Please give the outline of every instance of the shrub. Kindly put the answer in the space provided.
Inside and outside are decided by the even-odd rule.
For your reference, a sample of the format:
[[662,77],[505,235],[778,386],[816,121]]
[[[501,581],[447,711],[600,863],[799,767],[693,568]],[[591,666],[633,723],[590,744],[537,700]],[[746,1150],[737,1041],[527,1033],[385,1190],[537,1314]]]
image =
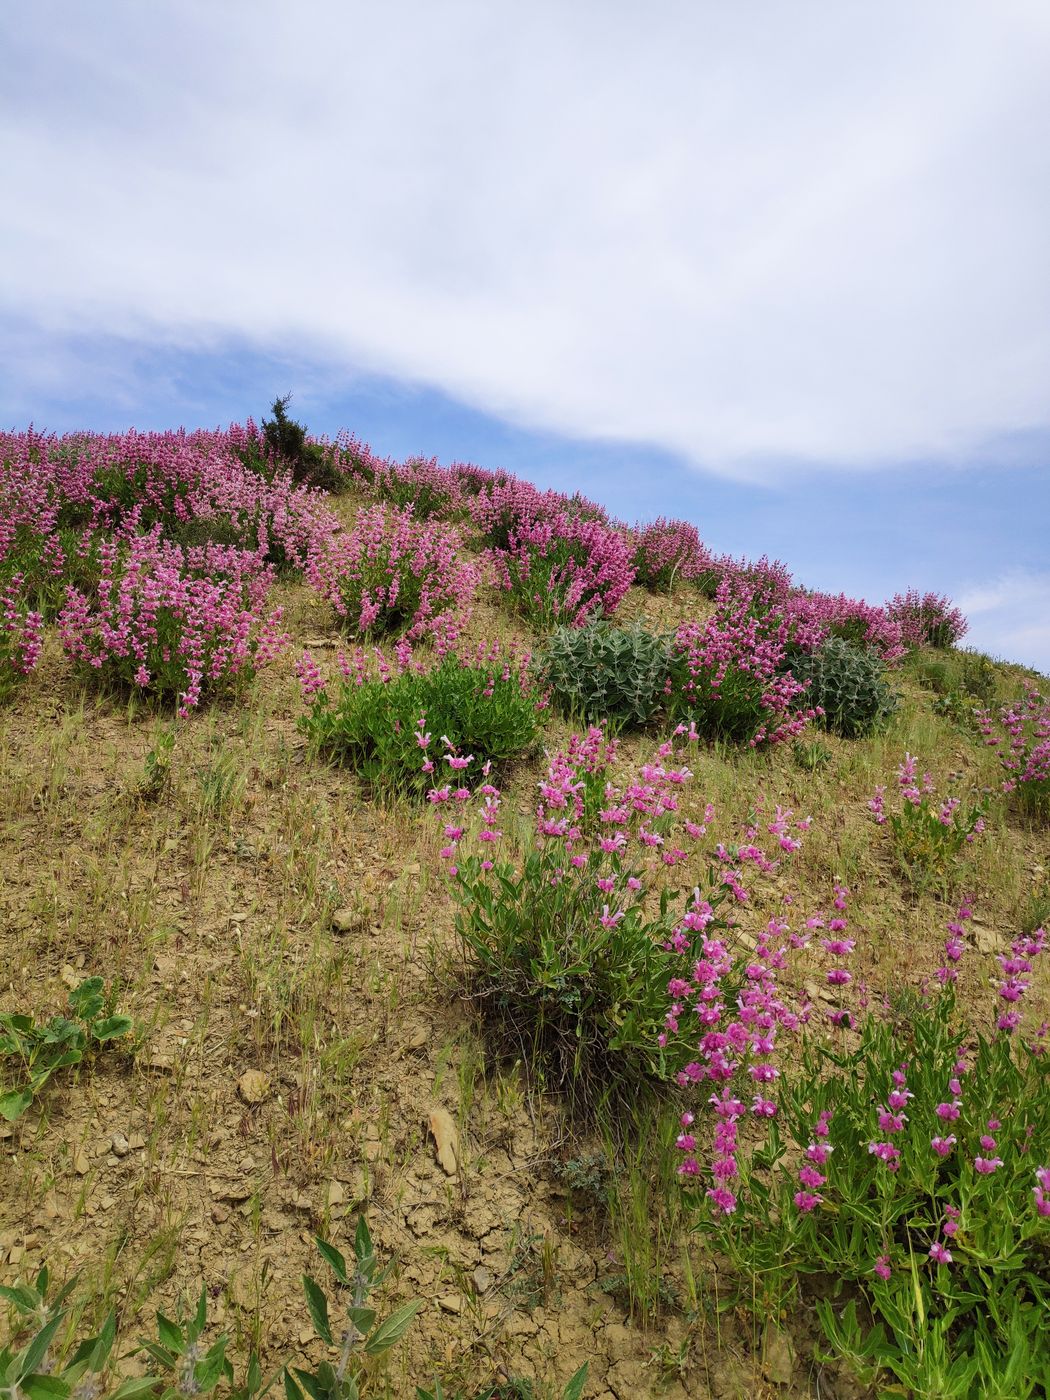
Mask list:
[[352,664],[343,660],[343,680],[329,691],[307,652],[298,670],[310,707],[298,723],[317,751],[354,768],[370,788],[381,795],[403,794],[421,799],[443,774],[454,774],[468,766],[476,770],[488,763],[498,770],[529,751],[537,738],[540,697],[527,680],[529,657],[502,656],[497,646],[482,648],[471,662],[448,654],[428,671],[411,662],[406,650],[393,670],[380,656],[377,675],[370,675],[368,659],[359,651]]
[[969,626],[961,611],[953,606],[947,597],[929,592],[921,595],[914,588],[903,594],[897,593],[886,607],[887,616],[900,624],[904,643],[910,647],[927,646],[938,648],[945,648],[956,645]]
[[330,602],[350,632],[361,637],[404,634],[414,642],[429,633],[446,647],[461,632],[480,578],[477,567],[461,558],[462,540],[456,529],[437,523],[416,520],[411,510],[380,506],[360,510],[351,532],[329,536],[309,557],[306,576],[317,591]]
[[669,594],[676,580],[693,579],[708,557],[695,526],[683,521],[670,521],[662,516],[649,524],[636,526],[630,533],[629,538],[632,550],[632,563],[638,585],[657,592]]
[[1002,783],[1002,791],[1014,794],[1022,810],[1032,817],[1050,820],[1050,703],[1033,684],[1027,683],[1023,698],[1015,703],[1002,706],[998,715],[999,734],[993,734],[993,719],[988,711],[978,711],[979,724],[989,746],[999,746],[1002,767],[1006,775]]
[[[1044,1147],[1050,1140],[1050,1061],[1010,1038],[1020,1019],[1015,1008],[1047,936],[1018,939],[1000,960],[1002,1012],[994,1036],[974,1031],[957,1013],[953,986],[964,945],[965,907],[949,928],[937,994],[898,996],[897,1007],[867,1010],[856,1037],[835,1040],[802,1009],[794,1014],[776,991],[776,969],[807,941],[781,925],[776,936],[723,975],[752,984],[766,982],[765,1015],[791,1030],[790,1052],[782,1053],[751,1113],[769,1127],[764,1140],[737,1132],[746,1107],[735,1092],[746,1069],[752,1081],[769,1056],[755,1051],[754,1032],[736,1039],[741,1051],[731,1066],[700,1051],[718,1087],[711,1101],[717,1121],[710,1169],[701,1168],[696,1157],[708,1135],[687,1114],[679,1143],[684,1177],[698,1227],[731,1259],[758,1310],[775,1318],[809,1274],[858,1290],[873,1327],[859,1322],[856,1293],[844,1307],[819,1297],[816,1307],[828,1343],[867,1386],[891,1375],[904,1393],[933,1396],[1023,1396],[1044,1393],[1048,1370],[1050,1259],[1045,1246],[1050,1187]],[[716,1018],[714,1029],[724,1043],[733,1028]],[[691,996],[710,987],[693,981]]]
[[981,802],[964,807],[961,797],[951,796],[941,803],[937,800],[933,781],[929,773],[924,774],[920,783],[917,776],[917,759],[907,753],[898,770],[898,783],[901,801],[899,810],[887,815],[885,811],[885,787],[878,787],[868,805],[877,823],[890,825],[896,855],[904,876],[920,891],[932,885],[948,892],[959,872],[958,858],[985,828],[986,807]]
[[776,744],[797,735],[817,712],[808,705],[805,686],[785,668],[789,645],[794,639],[791,621],[770,605],[769,595],[753,585],[728,577],[719,587],[714,615],[705,623],[687,622],[678,628],[674,639],[669,710],[673,717],[694,723],[703,736],[756,746]]
[[[527,1057],[531,1070],[551,1089],[564,1093],[573,1109],[582,1113],[621,1108],[655,1087],[686,1042],[664,1031],[666,988],[680,961],[668,946],[674,922],[668,914],[669,892],[654,900],[664,875],[687,858],[677,841],[691,842],[706,832],[678,814],[678,796],[690,772],[670,766],[670,743],[627,784],[612,784],[609,771],[617,746],[595,728],[552,759],[540,792],[534,831],[519,862],[498,855],[503,838],[500,793],[492,783],[479,788],[480,826],[468,828],[463,808],[452,812],[447,789],[437,805],[448,845],[442,850],[459,910],[455,921],[464,957],[466,991],[484,1016],[500,1052]],[[697,890],[682,923],[681,946],[698,955],[705,932],[721,926],[715,911],[729,891],[720,887],[703,900]]]
[[22,596],[24,580],[23,575],[15,574],[0,586],[0,704],[8,699],[19,682],[35,668],[42,648],[43,622],[41,615],[27,607]]
[[534,624],[549,629],[559,624],[582,625],[591,617],[611,616],[634,580],[628,548],[621,534],[600,521],[562,511],[549,519],[528,519],[511,530],[507,548],[489,550],[498,586],[509,592],[519,612]]
[[652,634],[638,626],[622,630],[605,621],[595,621],[577,629],[561,627],[548,640],[540,660],[540,677],[560,709],[571,717],[600,722],[617,729],[643,726],[652,716],[664,698],[670,670],[671,637]]
[[306,427],[288,418],[287,407],[291,398],[290,394],[274,400],[271,410],[274,418],[262,421],[264,451],[274,469],[289,471],[295,481],[329,489],[336,489],[342,484],[343,476],[335,462],[334,455],[322,443],[307,441]]
[[92,597],[70,586],[57,626],[67,653],[107,681],[147,691],[163,699],[178,701],[180,716],[185,716],[207,695],[214,695],[275,657],[288,640],[279,630],[282,610],[264,611],[273,573],[254,554],[211,546],[194,550],[164,542],[158,530],[122,543],[109,539],[100,546],[101,577]]
[[886,610],[846,596],[796,590],[784,606],[791,616],[807,620],[810,625],[824,629],[830,635],[877,653],[886,665],[892,666],[906,654],[907,648],[903,641],[901,624],[890,618]]
[[832,635],[813,653],[793,653],[789,668],[799,682],[807,686],[807,701],[823,712],[819,720],[825,727],[846,738],[856,738],[872,732],[892,714],[897,706],[897,697],[886,682],[883,665],[875,653],[852,645]]

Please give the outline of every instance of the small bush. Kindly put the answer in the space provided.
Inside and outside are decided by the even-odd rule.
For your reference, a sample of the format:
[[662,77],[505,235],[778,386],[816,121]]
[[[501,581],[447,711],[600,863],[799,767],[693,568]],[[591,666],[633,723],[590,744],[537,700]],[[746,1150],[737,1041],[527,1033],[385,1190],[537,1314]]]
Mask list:
[[793,636],[792,622],[775,608],[769,593],[756,585],[732,577],[724,579],[718,590],[715,614],[704,623],[688,622],[678,628],[674,639],[669,710],[673,718],[694,724],[702,736],[756,747],[775,744],[796,737],[815,714],[803,684],[785,667]]
[[279,630],[281,609],[265,614],[266,599],[272,580],[272,570],[261,565],[256,554],[213,546],[185,550],[160,538],[159,527],[148,535],[136,536],[123,544],[108,539],[100,546],[101,578],[91,596],[71,587],[57,625],[67,653],[104,681],[146,691],[164,700],[178,700],[180,715],[185,716],[208,694],[214,695],[275,657],[288,639]]
[[828,729],[846,738],[858,738],[878,728],[896,710],[897,698],[885,679],[884,667],[876,654],[832,635],[814,653],[795,653],[791,658],[790,669],[798,681],[808,685],[807,702],[823,710],[820,722]]
[[896,594],[886,607],[886,613],[890,619],[900,624],[905,644],[911,647],[927,646],[944,649],[955,645],[967,631],[968,624],[961,611],[952,605],[947,597],[929,592],[920,596],[917,590],[912,589],[903,594]]
[[959,857],[985,828],[986,806],[982,803],[971,803],[967,808],[957,795],[938,802],[931,774],[925,773],[920,781],[917,774],[917,759],[907,753],[898,770],[900,805],[896,812],[885,813],[885,787],[878,787],[868,805],[878,825],[889,825],[893,838],[895,853],[903,874],[914,887],[921,891],[933,886],[947,894],[960,874]]
[[[844,1306],[818,1296],[816,1310],[828,1344],[863,1384],[915,1396],[1020,1397],[1046,1394],[1050,1333],[1046,1303],[1050,1282],[1046,1227],[1050,1209],[1050,1064],[1038,1048],[1020,1043],[1016,1007],[1036,958],[1046,951],[1045,933],[1018,939],[1000,961],[1000,1012],[993,1035],[974,1029],[958,1011],[953,990],[957,963],[964,953],[965,907],[950,927],[936,993],[898,995],[895,1006],[867,1009],[854,1037],[844,1041],[785,1002],[777,971],[805,945],[801,935],[743,954],[754,966],[735,968],[736,978],[762,990],[751,998],[790,1033],[759,1115],[764,1131],[737,1132],[761,1057],[746,1050],[748,1030],[710,1017],[720,1034],[700,1039],[701,1058],[714,1058],[736,1028],[741,1053],[719,1068],[719,1091],[709,1099],[717,1119],[709,1164],[703,1167],[695,1154],[710,1139],[689,1113],[679,1145],[697,1227],[731,1261],[755,1310],[775,1317],[790,1304],[807,1275],[850,1285],[854,1295]],[[706,1077],[696,1080],[706,1099]]]
[[344,475],[336,466],[334,456],[320,443],[308,441],[306,427],[288,418],[287,407],[291,398],[289,394],[275,400],[271,409],[274,418],[263,422],[263,441],[265,453],[275,470],[288,470],[296,482],[335,490],[343,483]]
[[42,648],[43,621],[41,615],[27,607],[23,599],[24,580],[22,574],[15,574],[0,586],[0,704],[10,698],[19,682],[35,668]]
[[329,535],[310,555],[307,566],[308,581],[334,608],[351,634],[363,637],[405,634],[411,642],[429,634],[446,647],[459,635],[479,581],[477,566],[462,558],[462,540],[457,530],[439,523],[417,520],[410,509],[378,506],[360,510],[350,533]]
[[348,667],[340,684],[331,691],[321,681],[308,654],[299,670],[311,707],[298,723],[318,751],[355,769],[373,792],[388,796],[401,794],[419,798],[468,766],[475,773],[488,762],[497,770],[530,751],[537,737],[539,696],[527,680],[528,657],[501,659],[496,649],[470,663],[448,655],[429,671],[405,667],[395,674],[384,665],[378,677],[368,677],[366,659],[359,653],[353,671]]
[[[455,924],[462,944],[467,994],[483,1014],[499,1053],[526,1058],[530,1069],[547,1088],[564,1093],[572,1110],[585,1114],[621,1110],[658,1085],[669,1064],[678,1068],[689,1053],[687,1038],[666,1034],[667,984],[681,961],[667,946],[675,922],[668,913],[669,893],[660,894],[662,874],[687,858],[677,841],[692,842],[707,830],[681,819],[677,799],[689,770],[669,767],[670,744],[632,780],[621,786],[609,780],[616,745],[595,728],[551,761],[541,792],[534,833],[520,861],[497,858],[501,838],[500,791],[490,784],[480,788],[480,827],[466,832],[463,816],[441,803],[452,892],[460,907]],[[685,919],[682,945],[699,954],[704,931],[720,926],[714,910],[728,892],[720,887],[703,902],[697,891]]]
[[622,630],[604,621],[594,621],[581,628],[559,628],[550,636],[540,660],[540,676],[560,709],[569,716],[622,729],[642,727],[663,701],[670,672],[671,637],[647,632],[639,626]]
[[1034,684],[1027,683],[1023,698],[1015,703],[1002,706],[997,717],[999,733],[993,732],[995,725],[989,711],[977,711],[979,725],[989,745],[999,747],[1004,777],[1002,791],[1013,794],[1022,811],[1031,817],[1040,820],[1050,820],[1050,698],[1044,697]]
[[630,533],[632,560],[637,584],[652,591],[669,594],[677,580],[692,580],[708,559],[707,552],[701,541],[696,527],[685,521],[670,521],[662,517],[646,525],[635,527]]

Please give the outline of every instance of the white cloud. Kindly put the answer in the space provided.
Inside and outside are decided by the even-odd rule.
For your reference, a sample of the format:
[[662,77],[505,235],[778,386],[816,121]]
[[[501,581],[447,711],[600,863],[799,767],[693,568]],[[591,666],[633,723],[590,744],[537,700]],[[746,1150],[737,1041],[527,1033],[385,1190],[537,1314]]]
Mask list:
[[347,365],[417,379],[513,421],[577,435],[646,440],[733,475],[770,471],[776,458],[854,467],[915,457],[966,458],[1002,434],[1050,427],[1050,261],[1047,257],[1050,10],[1039,0],[731,6],[704,0],[659,5],[389,1],[383,4],[103,0],[90,7],[40,0],[5,15],[4,166],[0,307],[59,332],[86,329],[196,344],[230,335],[313,350]]
[[1026,663],[1050,676],[1050,571],[1013,570],[969,588],[956,600],[971,624],[964,644],[1007,658],[1025,657]]

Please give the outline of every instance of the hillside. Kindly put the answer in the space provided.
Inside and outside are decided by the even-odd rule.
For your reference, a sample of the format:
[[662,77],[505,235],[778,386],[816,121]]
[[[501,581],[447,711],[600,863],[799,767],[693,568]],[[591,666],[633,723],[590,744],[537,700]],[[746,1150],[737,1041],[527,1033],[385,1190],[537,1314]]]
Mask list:
[[[884,606],[805,591],[779,563],[715,557],[687,522],[626,527],[593,503],[470,466],[383,462],[353,438],[312,443],[279,413],[265,431],[0,437],[0,805],[0,1105],[0,1285],[75,1281],[48,1347],[52,1380],[112,1313],[120,1342],[98,1364],[104,1387],[165,1370],[133,1346],[208,1301],[199,1350],[167,1368],[183,1396],[230,1384],[194,1367],[222,1333],[239,1383],[254,1352],[266,1380],[287,1363],[311,1374],[320,1400],[342,1355],[363,1396],[557,1397],[586,1361],[585,1397],[864,1396],[913,1367],[910,1393],[1038,1395],[1049,1349],[1050,1183],[1050,1087],[1043,1047],[1049,998],[1041,929],[1050,916],[1050,708],[1044,679],[962,648],[965,622],[948,601],[906,591]],[[314,1238],[350,1254],[360,1216],[390,1273],[372,1297],[380,1318],[418,1299],[421,1307],[389,1350],[341,1347],[345,1297]],[[89,976],[104,980],[95,1018],[126,1015],[23,1097],[60,1036],[33,1037]],[[821,1307],[845,1329],[852,1305],[898,1340],[882,1371],[821,1334]],[[327,1288],[335,1347],[316,1334],[302,1275]],[[34,1333],[30,1295],[8,1293],[10,1334],[15,1351]],[[957,1106],[945,1155],[928,1148],[941,1098]],[[871,1072],[847,1093],[820,1047]],[[26,1378],[28,1400],[88,1393],[74,1371],[65,1392]],[[892,1063],[907,1121],[894,1126]],[[929,1319],[902,1311],[920,1291]],[[760,1156],[783,1130],[780,1162]]]

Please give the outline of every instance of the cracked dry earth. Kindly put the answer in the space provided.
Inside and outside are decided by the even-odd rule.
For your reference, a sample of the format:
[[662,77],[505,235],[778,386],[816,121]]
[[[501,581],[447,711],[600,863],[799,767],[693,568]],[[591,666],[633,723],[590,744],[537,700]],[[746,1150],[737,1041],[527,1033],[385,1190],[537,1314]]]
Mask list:
[[[137,1021],[135,1045],[98,1054],[78,1072],[60,1074],[22,1120],[0,1126],[0,1282],[10,1284],[47,1262],[59,1278],[79,1274],[83,1332],[115,1305],[124,1339],[144,1335],[157,1308],[175,1315],[207,1288],[212,1332],[226,1331],[238,1362],[255,1346],[268,1369],[322,1359],[302,1297],[302,1274],[325,1277],[314,1236],[348,1248],[359,1213],[365,1212],[381,1258],[395,1260],[380,1308],[421,1298],[423,1310],[373,1378],[369,1394],[408,1398],[435,1380],[468,1398],[508,1377],[532,1379],[541,1400],[588,1362],[587,1400],[815,1395],[850,1400],[860,1394],[845,1377],[810,1361],[812,1334],[804,1315],[765,1335],[731,1306],[716,1262],[685,1241],[670,1192],[638,1173],[618,1211],[604,1210],[586,1174],[602,1145],[570,1137],[557,1106],[526,1087],[518,1065],[491,1063],[449,974],[453,929],[429,813],[368,803],[350,774],[310,761],[295,727],[301,704],[289,656],[254,684],[249,696],[180,725],[169,784],[150,795],[142,779],[165,717],[81,690],[52,642],[39,671],[0,720],[0,1008],[47,1016],[62,1009],[68,989],[90,973],[114,982],[118,1005]],[[859,915],[873,947],[871,977],[910,975],[942,938],[942,909],[905,906],[885,871],[871,865]],[[861,798],[830,788],[801,872],[824,879],[873,845]],[[1046,869],[1046,847],[1012,831],[984,858],[1026,880]],[[763,770],[766,795],[797,804],[800,780],[788,760]],[[1001,947],[1015,895],[1004,883],[985,909],[991,943]],[[507,801],[526,813],[539,768],[533,763],[510,784]],[[697,788],[720,779],[743,817],[751,800],[714,761]],[[289,620],[299,638],[318,627],[289,589]],[[649,1282],[651,1307],[639,1306],[639,1277]],[[874,750],[873,774],[889,761]]]
[[[489,1067],[462,1005],[437,991],[452,919],[428,873],[436,864],[428,814],[375,808],[361,799],[351,776],[309,763],[294,726],[299,704],[289,667],[258,685],[250,707],[216,711],[181,728],[170,787],[154,801],[142,796],[141,774],[163,719],[76,691],[59,655],[49,653],[37,679],[1,717],[3,822],[0,826],[0,1006],[46,1016],[62,1009],[68,989],[89,973],[115,980],[119,1005],[137,1021],[134,1050],[99,1053],[82,1070],[59,1076],[21,1121],[0,1126],[0,1281],[10,1284],[47,1262],[58,1277],[79,1276],[84,1329],[116,1305],[124,1338],[143,1335],[156,1308],[175,1315],[207,1288],[210,1324],[229,1333],[235,1358],[258,1346],[266,1366],[322,1359],[302,1298],[301,1275],[325,1276],[312,1240],[319,1234],[346,1248],[364,1210],[381,1257],[396,1260],[383,1308],[419,1297],[425,1306],[369,1392],[403,1397],[439,1377],[451,1395],[512,1377],[535,1379],[540,1396],[589,1362],[588,1397],[761,1395],[769,1387],[758,1363],[742,1360],[745,1329],[728,1315],[717,1354],[680,1306],[637,1324],[626,1307],[616,1238],[594,1200],[565,1185],[563,1163],[586,1149],[565,1142],[558,1109],[526,1091],[518,1066]],[[234,777],[222,801],[205,801],[207,777],[221,762]],[[669,1289],[682,1281],[677,1245],[657,1265]]]

